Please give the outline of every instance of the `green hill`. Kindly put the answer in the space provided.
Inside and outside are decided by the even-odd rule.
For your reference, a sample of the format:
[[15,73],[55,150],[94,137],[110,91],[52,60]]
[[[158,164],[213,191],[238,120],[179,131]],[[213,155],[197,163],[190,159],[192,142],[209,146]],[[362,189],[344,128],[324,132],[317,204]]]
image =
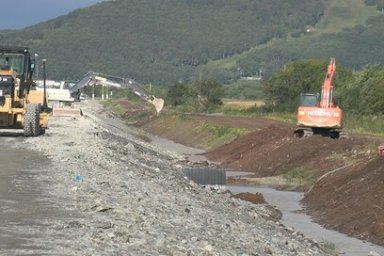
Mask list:
[[363,0],[335,0],[329,2],[323,16],[315,26],[311,28],[310,32],[303,31],[298,34],[292,33],[287,37],[272,40],[264,44],[255,46],[249,50],[226,59],[219,60],[210,62],[200,68],[214,74],[220,72],[234,73],[234,70],[240,70],[243,76],[268,76],[275,71],[290,62],[306,59],[316,58],[328,60],[331,57],[336,57],[337,62],[353,70],[359,70],[370,64],[384,64],[384,43],[384,34],[382,33],[384,26],[384,17],[383,12],[378,10],[378,6],[375,5],[367,6]]
[[324,1],[314,0],[306,0],[304,5],[301,0],[259,0],[255,1],[239,0],[193,0],[164,0],[160,1],[138,0],[117,0],[99,3],[91,7],[77,10],[67,15],[19,31],[1,31],[0,40],[4,44],[28,45],[42,57],[47,58],[49,65],[49,76],[62,79],[76,79],[90,70],[94,70],[115,75],[135,77],[138,81],[148,81],[160,83],[191,79],[197,66],[205,63],[210,59],[226,58],[249,49],[254,46],[266,42],[276,37],[284,37],[291,31],[301,30],[306,24],[316,24],[323,13]]
[[[376,51],[384,52],[380,32],[384,23],[374,0],[367,1],[371,6],[367,7],[362,0],[240,0],[163,0],[159,1],[139,0],[117,0],[99,3],[88,8],[80,9],[52,20],[20,30],[12,31],[0,31],[1,44],[30,46],[32,51],[38,53],[39,58],[47,58],[47,76],[54,79],[79,80],[87,71],[92,70],[118,76],[130,77],[142,82],[165,84],[181,81],[190,81],[200,77],[213,78],[227,83],[243,76],[252,76],[262,73],[267,75],[289,61],[305,58],[327,58],[331,55],[341,59],[344,65],[358,68],[370,63],[382,62],[384,59]],[[306,33],[307,28],[316,28],[314,33]],[[367,18],[375,15],[380,15],[375,18]]]

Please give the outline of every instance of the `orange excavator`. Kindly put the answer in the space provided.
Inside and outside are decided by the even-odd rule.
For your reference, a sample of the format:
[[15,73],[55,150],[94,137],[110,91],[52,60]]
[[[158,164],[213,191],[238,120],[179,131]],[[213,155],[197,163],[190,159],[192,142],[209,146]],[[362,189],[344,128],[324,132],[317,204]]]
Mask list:
[[332,138],[348,138],[347,132],[343,131],[342,120],[342,109],[334,105],[332,100],[333,94],[333,81],[336,69],[336,63],[335,58],[331,58],[330,62],[328,66],[327,73],[322,86],[321,94],[314,94],[304,93],[300,94],[300,105],[297,111],[297,127],[294,132],[295,137],[302,138],[311,136],[314,134],[319,134],[324,136],[328,136]]

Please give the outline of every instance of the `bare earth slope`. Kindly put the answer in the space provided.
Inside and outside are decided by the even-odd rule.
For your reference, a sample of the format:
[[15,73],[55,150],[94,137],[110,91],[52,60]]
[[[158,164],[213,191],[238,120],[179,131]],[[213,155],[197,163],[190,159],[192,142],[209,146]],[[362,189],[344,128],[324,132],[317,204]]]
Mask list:
[[[355,135],[351,134],[349,139],[336,140],[319,136],[314,136],[310,138],[298,139],[293,137],[293,126],[285,123],[263,119],[238,117],[208,116],[197,115],[193,117],[197,122],[206,122],[226,126],[247,128],[252,132],[229,143],[211,150],[206,154],[209,160],[221,163],[223,166],[237,170],[253,172],[253,177],[265,177],[288,174],[298,170],[307,172],[314,183],[313,188],[306,187],[307,192],[304,201],[308,211],[314,216],[316,220],[328,227],[384,246],[384,187],[384,158],[379,157],[376,150],[378,145],[383,142],[383,138],[379,138]],[[167,138],[189,145],[196,146],[190,143],[191,139],[186,132],[182,134],[166,133]],[[144,126],[152,132],[156,133],[156,128],[148,124]],[[194,130],[193,126],[187,128],[183,127],[185,131]]]

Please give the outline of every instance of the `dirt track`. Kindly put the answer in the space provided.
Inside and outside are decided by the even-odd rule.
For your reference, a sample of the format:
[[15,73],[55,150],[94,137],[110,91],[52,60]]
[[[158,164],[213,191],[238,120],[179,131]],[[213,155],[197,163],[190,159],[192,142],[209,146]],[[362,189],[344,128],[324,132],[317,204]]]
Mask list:
[[[193,133],[195,127],[202,123],[212,123],[225,126],[246,128],[250,130],[248,134],[236,139],[230,143],[212,149],[206,154],[209,160],[221,163],[222,165],[236,170],[253,172],[253,177],[287,176],[295,178],[304,179],[313,183],[313,187],[305,185],[296,187],[296,189],[308,191],[303,201],[308,211],[319,222],[327,227],[384,246],[384,203],[382,199],[384,195],[384,158],[377,156],[377,146],[383,142],[383,138],[350,134],[350,138],[337,140],[319,136],[314,136],[310,138],[300,139],[292,137],[294,125],[266,119],[196,115],[188,125],[184,123],[182,127],[168,127],[164,130],[164,124],[160,121],[155,121],[145,124],[144,128],[152,132],[186,145],[201,147],[200,137]],[[180,130],[192,132],[180,134]],[[300,172],[307,174],[302,178]]]

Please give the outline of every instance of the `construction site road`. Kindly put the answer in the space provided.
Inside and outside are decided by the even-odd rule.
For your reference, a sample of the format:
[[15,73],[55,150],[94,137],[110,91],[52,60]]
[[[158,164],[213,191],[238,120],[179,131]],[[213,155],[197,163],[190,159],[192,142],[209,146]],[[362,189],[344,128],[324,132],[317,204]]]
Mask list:
[[266,204],[255,204],[235,198],[222,187],[202,187],[187,179],[183,174],[184,157],[149,145],[141,139],[143,134],[126,126],[116,118],[110,118],[99,111],[100,106],[92,102],[84,102],[82,108],[84,115],[77,117],[51,117],[49,128],[44,135],[37,137],[3,137],[1,141],[0,231],[0,255],[275,255],[331,255],[318,243],[306,238],[302,234],[282,225],[278,218],[280,214],[272,207]]

